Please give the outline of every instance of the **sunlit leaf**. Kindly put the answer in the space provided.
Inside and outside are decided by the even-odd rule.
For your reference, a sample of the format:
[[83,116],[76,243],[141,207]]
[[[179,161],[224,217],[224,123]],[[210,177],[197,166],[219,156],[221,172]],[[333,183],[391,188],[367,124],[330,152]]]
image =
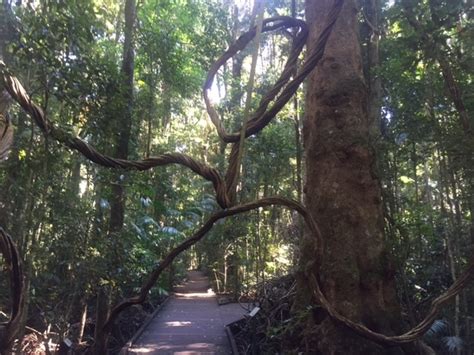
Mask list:
[[110,208],[110,204],[107,199],[101,198],[99,202],[101,208],[106,209]]
[[406,176],[400,176],[400,178],[399,178],[401,182],[405,184],[412,183],[415,181],[411,178]]

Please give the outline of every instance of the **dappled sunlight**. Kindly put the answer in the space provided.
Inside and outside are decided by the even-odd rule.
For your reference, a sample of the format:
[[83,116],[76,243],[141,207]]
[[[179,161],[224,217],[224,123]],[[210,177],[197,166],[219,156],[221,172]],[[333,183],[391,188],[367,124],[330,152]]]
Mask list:
[[205,354],[225,354],[230,353],[227,342],[227,337],[225,331],[225,325],[242,318],[246,312],[239,304],[230,304],[223,306],[218,306],[215,293],[209,286],[209,280],[202,271],[189,271],[187,279],[184,283],[174,289],[182,291],[174,294],[149,325],[137,341],[138,345],[132,345],[129,349],[129,354]]
[[175,295],[176,297],[181,298],[210,298],[215,297],[215,294],[213,290],[212,289],[208,289],[207,292],[198,292],[186,293],[182,293],[176,292]]
[[184,346],[182,345],[172,345],[168,343],[160,342],[158,344],[160,351],[168,350],[168,351],[177,349],[181,350],[179,353],[184,350],[185,351],[204,351],[208,352],[212,350],[215,346],[215,344],[201,342],[191,343]]
[[155,347],[136,347],[138,348],[133,348],[133,351],[129,352],[134,354],[136,353],[141,354],[145,354],[154,352],[158,349]]
[[192,324],[192,322],[188,321],[168,321],[170,322],[165,322],[165,325],[168,327],[182,327],[191,326]]

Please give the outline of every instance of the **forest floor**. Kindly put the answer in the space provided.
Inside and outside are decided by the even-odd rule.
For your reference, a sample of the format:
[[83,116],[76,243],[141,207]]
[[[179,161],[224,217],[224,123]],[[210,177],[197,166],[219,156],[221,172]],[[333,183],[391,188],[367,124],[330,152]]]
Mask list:
[[243,317],[248,312],[238,304],[234,303],[219,306],[215,295],[210,288],[208,279],[201,271],[190,271],[186,282],[176,288],[173,296],[147,327],[138,339],[128,350],[128,354],[178,354],[182,355],[203,354],[231,354],[229,342],[226,336],[224,326]]

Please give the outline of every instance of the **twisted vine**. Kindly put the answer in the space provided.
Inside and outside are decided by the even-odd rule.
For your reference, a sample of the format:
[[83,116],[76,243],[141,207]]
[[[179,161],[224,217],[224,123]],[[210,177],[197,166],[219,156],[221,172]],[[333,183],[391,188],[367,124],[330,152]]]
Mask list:
[[[307,209],[299,202],[281,197],[271,197],[233,206],[229,196],[228,185],[217,170],[186,155],[178,153],[169,153],[136,161],[115,158],[102,154],[91,145],[56,126],[49,121],[40,107],[33,102],[17,78],[10,73],[3,62],[0,62],[0,75],[1,83],[11,96],[34,120],[43,132],[68,147],[79,152],[88,159],[101,166],[120,169],[148,170],[154,167],[172,164],[183,165],[213,183],[217,201],[223,209],[211,215],[201,228],[171,251],[154,269],[142,286],[137,296],[126,299],[113,308],[103,327],[104,334],[109,334],[113,324],[120,312],[132,305],[142,303],[164,269],[171,264],[178,255],[202,239],[218,220],[260,208],[273,205],[285,207],[295,211],[301,215],[308,229],[315,240],[314,261],[304,271],[316,301],[334,321],[347,327],[359,335],[385,346],[392,346],[412,342],[421,337],[429,328],[442,306],[458,294],[467,284],[474,273],[474,258],[470,261],[469,265],[449,289],[433,301],[429,312],[423,321],[402,335],[390,336],[372,331],[360,323],[355,322],[340,314],[327,299],[321,290],[317,277],[324,253],[323,239],[316,223]],[[264,20],[262,32],[266,32],[290,28],[298,28],[293,40],[292,48],[288,60],[280,77],[269,92],[261,99],[260,104],[247,123],[244,134],[246,138],[261,131],[275,116],[294,94],[301,83],[314,68],[322,58],[327,41],[345,0],[335,0],[334,5],[329,14],[326,26],[320,35],[314,50],[308,55],[301,68],[297,69],[297,59],[306,41],[308,34],[307,26],[302,20],[286,17],[277,17]],[[206,108],[220,138],[226,143],[234,143],[233,151],[238,150],[239,132],[228,134],[208,96],[208,91],[219,68],[229,59],[244,48],[255,37],[256,27],[244,34],[212,65],[203,87]],[[227,176],[232,176],[232,170],[237,168],[234,163],[229,165]],[[296,75],[290,80],[291,76],[295,71]]]
[[10,294],[12,302],[11,309],[11,313],[8,321],[4,323],[0,323],[0,350],[9,348],[16,336],[19,329],[20,322],[24,308],[24,283],[21,259],[16,246],[10,235],[4,231],[0,225],[0,253],[3,257],[3,261],[5,265],[5,269],[8,270],[9,274]]

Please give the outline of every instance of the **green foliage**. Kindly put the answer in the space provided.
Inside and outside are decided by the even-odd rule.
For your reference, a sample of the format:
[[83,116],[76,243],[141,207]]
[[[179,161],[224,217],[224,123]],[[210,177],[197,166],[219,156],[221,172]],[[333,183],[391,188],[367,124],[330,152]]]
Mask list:
[[[17,239],[29,281],[29,324],[43,330],[50,324],[63,336],[79,320],[81,302],[87,303],[91,312],[98,289],[106,286],[114,301],[135,294],[151,270],[173,248],[200,227],[208,215],[218,209],[211,185],[182,167],[171,166],[141,173],[129,172],[116,173],[96,166],[44,137],[16,107],[11,112],[16,131],[13,151],[0,170],[0,223]],[[472,12],[463,1],[386,2],[381,9],[383,35],[380,42],[381,66],[366,71],[382,79],[381,136],[378,142],[379,172],[384,193],[387,237],[396,257],[403,305],[415,322],[425,313],[428,301],[448,287],[466,264],[471,252],[474,209],[473,140],[460,123],[460,113],[451,96],[442,67],[443,58],[448,63],[472,126],[473,34]],[[215,130],[207,119],[199,91],[209,66],[236,37],[248,28],[250,16],[246,8],[235,10],[230,2],[196,0],[184,1],[145,0],[139,2],[135,32],[134,104],[129,157],[136,158],[172,151],[184,152],[225,172],[227,148],[218,141]],[[38,1],[14,7],[12,42],[7,44],[9,65],[19,75],[33,97],[56,124],[71,130],[106,153],[113,153],[119,124],[121,72],[124,21],[121,2],[112,0]],[[189,250],[158,283],[151,296],[156,297],[167,292],[175,281],[189,267],[207,268],[220,291],[236,292],[262,281],[291,272],[297,262],[297,250],[302,231],[301,222],[295,215],[274,207],[219,221],[202,243]],[[298,181],[302,174],[297,137],[301,129],[294,103],[285,107],[264,131],[246,141],[239,198],[244,201],[275,195],[300,199]],[[229,129],[238,129],[242,123],[244,93],[249,73],[249,49],[227,63],[216,79],[221,93],[217,107]],[[457,317],[455,307],[447,308],[426,335],[428,342],[442,351],[473,350],[467,326],[474,307],[471,288],[466,290]],[[253,109],[282,71],[288,49],[287,34],[277,37],[264,35],[252,105]],[[125,224],[117,235],[108,235],[113,187],[119,181],[125,186]],[[266,15],[290,14],[290,1],[269,1]],[[284,325],[269,329],[269,337],[298,331]],[[362,39],[372,38],[367,24],[362,24]],[[415,28],[406,15],[411,11],[420,28]],[[305,106],[299,94],[296,108]],[[6,294],[0,293],[3,311]]]
[[[382,63],[380,69],[384,90],[382,113],[382,178],[385,189],[385,206],[390,223],[387,229],[399,260],[400,270],[407,276],[403,287],[409,287],[409,293],[404,300],[409,304],[423,306],[410,309],[418,320],[426,309],[423,300],[447,288],[464,267],[471,249],[470,234],[473,207],[472,142],[462,123],[462,114],[457,100],[461,100],[472,121],[473,103],[468,86],[472,79],[472,72],[463,64],[472,53],[472,38],[466,34],[472,27],[472,22],[467,15],[468,9],[459,1],[435,1],[417,2],[401,1],[385,9],[385,37],[381,42]],[[467,297],[468,306],[463,311],[445,310],[443,314],[446,320],[435,322],[428,335],[430,344],[450,352],[455,351],[461,343],[468,332],[464,327],[462,314],[472,307],[472,300]],[[448,324],[452,332],[457,328],[455,337],[444,342],[435,342],[431,332],[436,332]],[[459,97],[454,97],[451,87],[458,91]]]

